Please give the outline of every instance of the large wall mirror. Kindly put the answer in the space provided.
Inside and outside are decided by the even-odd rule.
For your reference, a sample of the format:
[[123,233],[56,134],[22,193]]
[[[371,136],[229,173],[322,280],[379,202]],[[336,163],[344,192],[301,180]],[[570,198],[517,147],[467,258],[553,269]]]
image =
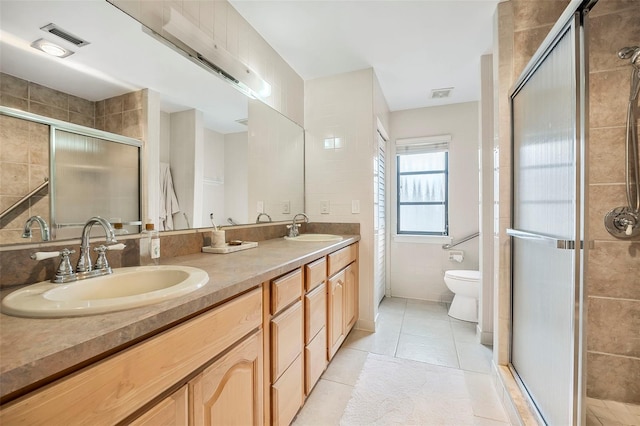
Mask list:
[[[0,2],[0,27],[2,34],[0,52],[0,104],[37,114],[143,140],[143,175],[152,169],[159,170],[157,183],[143,177],[141,206],[155,215],[172,214],[160,227],[179,229],[211,226],[210,213],[218,225],[255,223],[259,212],[263,211],[274,221],[287,220],[304,209],[304,132],[301,127],[258,100],[253,99],[142,29],[142,25],[106,1],[4,1]],[[74,52],[65,58],[54,58],[33,47],[33,43],[42,38]],[[21,228],[29,216],[28,212],[9,223],[0,223],[0,233],[7,232],[7,227]],[[177,203],[171,206],[171,194],[160,190],[166,182],[166,171],[170,172]],[[59,30],[89,44],[78,46],[57,36]],[[27,242],[4,239],[0,244]],[[0,182],[0,197],[7,188]],[[156,151],[149,164],[149,151]],[[0,210],[7,207],[3,200]]]

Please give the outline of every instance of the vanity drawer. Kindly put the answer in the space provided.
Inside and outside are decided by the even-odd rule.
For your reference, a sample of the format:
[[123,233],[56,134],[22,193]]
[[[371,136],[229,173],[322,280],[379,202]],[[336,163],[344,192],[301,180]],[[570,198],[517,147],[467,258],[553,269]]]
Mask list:
[[303,368],[302,355],[300,354],[279,379],[272,386],[272,425],[277,426],[281,425],[288,426],[292,421],[303,403]]
[[305,288],[307,292],[311,291],[313,289],[324,281],[327,277],[327,271],[326,267],[327,263],[325,257],[304,266],[305,270]]
[[303,324],[302,301],[299,301],[271,320],[271,361],[272,383],[277,380],[297,356],[302,352],[303,332]]
[[73,425],[115,424],[129,416],[231,346],[242,337],[261,326],[262,318],[262,289],[255,289],[203,314],[57,381],[0,407],[0,424],[50,424],[54,420],[56,424]]
[[333,275],[345,267],[349,264],[356,260],[357,254],[357,244],[353,244],[347,247],[346,247],[328,255],[328,264],[329,276]]
[[302,270],[299,268],[292,272],[271,282],[271,314],[274,315],[293,302],[300,299],[302,292]]
[[323,327],[307,346],[305,346],[305,394],[309,395],[311,391],[323,373],[327,365],[327,345],[326,327]]
[[308,344],[314,337],[326,324],[326,284],[322,282],[322,284],[306,295],[305,296],[305,344]]

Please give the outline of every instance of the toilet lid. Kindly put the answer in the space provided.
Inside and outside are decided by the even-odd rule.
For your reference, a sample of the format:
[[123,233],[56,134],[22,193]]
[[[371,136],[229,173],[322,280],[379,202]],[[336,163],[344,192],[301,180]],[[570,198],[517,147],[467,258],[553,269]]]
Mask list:
[[461,280],[476,281],[480,280],[481,276],[479,271],[473,270],[449,270],[451,271],[446,271],[445,275],[449,277]]

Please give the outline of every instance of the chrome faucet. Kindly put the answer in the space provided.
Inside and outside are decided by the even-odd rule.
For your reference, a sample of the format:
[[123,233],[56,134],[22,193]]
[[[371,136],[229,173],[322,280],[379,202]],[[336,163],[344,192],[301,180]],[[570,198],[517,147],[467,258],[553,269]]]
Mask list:
[[272,221],[271,217],[267,214],[263,212],[261,213],[259,213],[256,219],[256,223],[260,223],[260,219],[262,216],[266,216],[268,220],[267,222],[272,222]]
[[31,238],[32,236],[31,225],[32,227],[33,222],[37,222],[40,227],[41,237],[42,241],[50,241],[50,233],[48,225],[44,219],[40,216],[31,216],[26,222],[24,226],[24,230],[21,238]]
[[88,272],[92,271],[92,264],[90,256],[90,246],[89,241],[91,229],[94,224],[98,224],[102,226],[105,232],[107,243],[115,243],[117,242],[114,229],[108,221],[98,216],[89,219],[85,224],[82,233],[81,245],[80,250],[80,254],[76,268],[76,272]]
[[301,215],[304,219],[304,223],[309,223],[309,219],[307,215],[304,213],[297,213],[293,218],[292,223],[291,225],[287,225],[287,229],[289,229],[289,233],[288,237],[293,238],[298,236],[299,234],[298,228],[301,226],[299,223],[296,223],[297,218]]

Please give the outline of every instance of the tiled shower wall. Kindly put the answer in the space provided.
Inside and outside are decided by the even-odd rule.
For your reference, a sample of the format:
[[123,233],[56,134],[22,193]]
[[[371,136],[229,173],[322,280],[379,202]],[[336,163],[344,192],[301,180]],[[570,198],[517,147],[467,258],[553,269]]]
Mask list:
[[611,208],[627,205],[625,193],[625,137],[626,111],[630,85],[631,68],[628,60],[618,60],[617,51],[622,47],[640,45],[640,9],[637,3],[608,0],[600,0],[589,15],[589,25],[589,171],[588,175],[589,193],[588,207],[589,239],[592,243],[587,264],[588,323],[587,350],[587,397],[640,404],[640,284],[640,237],[625,241],[616,239],[607,233],[603,223],[606,214]]
[[[65,93],[4,73],[0,73],[0,105],[84,126],[135,138],[142,138],[143,132],[143,91],[129,93],[100,101],[94,102]],[[49,126],[6,116],[0,116],[0,211],[3,211],[39,185],[49,176]],[[29,242],[21,237],[24,224],[30,216],[41,215],[49,224],[49,190],[43,189],[9,215],[0,221],[0,245]],[[35,228],[31,242],[40,241],[40,230]]]

